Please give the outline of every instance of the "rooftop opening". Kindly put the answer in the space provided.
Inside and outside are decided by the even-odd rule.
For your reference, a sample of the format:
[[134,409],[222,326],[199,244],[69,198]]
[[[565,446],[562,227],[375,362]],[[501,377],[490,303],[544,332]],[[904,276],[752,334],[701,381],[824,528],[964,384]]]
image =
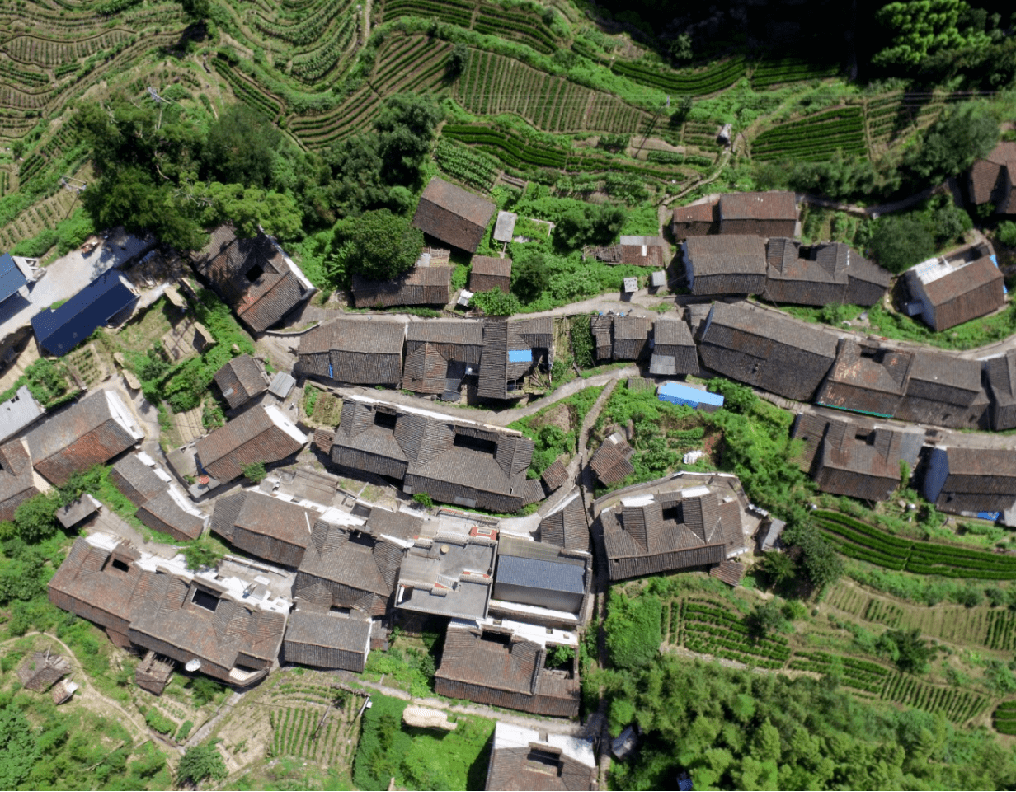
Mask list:
[[395,413],[383,412],[379,410],[375,410],[373,418],[374,425],[390,430],[395,430],[398,416]]
[[561,765],[559,757],[554,753],[534,748],[535,749],[531,749],[527,757],[527,765],[529,770],[555,776],[560,774]]
[[677,502],[662,509],[662,517],[664,521],[673,521],[679,524],[682,522],[683,516],[683,510],[681,502]]
[[256,282],[264,273],[263,266],[255,264],[245,273],[247,280],[251,282]]
[[201,589],[196,589],[192,599],[194,604],[211,612],[215,611],[219,603],[219,598],[208,592]]
[[114,558],[112,561],[112,567],[116,570],[126,573],[129,572],[129,565],[125,561],[118,559]]
[[497,443],[489,439],[456,433],[454,437],[454,447],[467,448],[482,453],[495,455],[497,450]]
[[351,614],[351,608],[347,607],[331,606],[329,612],[347,616]]
[[501,645],[506,647],[510,647],[512,637],[510,633],[484,631],[481,637],[483,641],[490,643]]
[[353,530],[349,532],[348,541],[355,544],[371,548],[375,545],[375,539],[370,534],[360,530]]

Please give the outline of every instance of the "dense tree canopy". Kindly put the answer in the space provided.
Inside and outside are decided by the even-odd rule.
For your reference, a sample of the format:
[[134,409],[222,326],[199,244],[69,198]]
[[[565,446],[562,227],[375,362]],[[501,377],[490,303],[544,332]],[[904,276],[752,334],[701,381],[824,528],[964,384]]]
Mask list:
[[968,169],[974,161],[988,154],[998,141],[999,129],[997,121],[990,115],[986,104],[972,102],[946,109],[925,134],[922,142],[907,159],[907,167],[921,179],[937,184]]
[[892,44],[874,56],[874,62],[881,66],[892,65],[917,66],[929,55],[987,42],[984,32],[975,30],[968,25],[970,6],[963,0],[908,0],[904,2],[890,2],[881,8],[876,16],[877,22],[890,32]]
[[367,211],[352,224],[346,263],[347,270],[373,280],[389,280],[397,277],[413,267],[423,248],[423,233],[411,226],[409,220],[386,209]]
[[925,223],[920,218],[909,216],[888,216],[877,220],[869,243],[872,254],[876,261],[891,272],[898,274],[932,256],[935,251],[934,235]]

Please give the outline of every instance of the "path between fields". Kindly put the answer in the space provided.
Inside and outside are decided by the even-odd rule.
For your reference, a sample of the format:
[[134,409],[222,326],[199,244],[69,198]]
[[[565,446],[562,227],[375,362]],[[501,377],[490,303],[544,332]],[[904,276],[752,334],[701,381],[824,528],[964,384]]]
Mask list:
[[[40,635],[59,644],[65,651],[76,672],[84,682],[75,693],[71,702],[76,701],[93,705],[92,709],[100,714],[122,723],[137,738],[143,743],[151,739],[160,742],[164,748],[175,749],[162,736],[150,729],[143,720],[136,720],[137,716],[127,711],[121,704],[98,691],[93,682],[71,648],[58,638],[50,634],[32,630],[24,635],[6,640],[1,645],[6,646],[25,637]],[[111,715],[110,710],[116,711]]]
[[590,723],[579,724],[563,718],[545,717],[528,717],[521,713],[516,713],[496,709],[477,704],[461,705],[434,698],[416,698],[402,690],[386,686],[379,682],[368,681],[357,675],[349,674],[355,683],[391,697],[410,702],[415,706],[425,707],[462,714],[472,715],[509,723],[539,731],[546,731],[577,736],[593,736],[594,732],[590,730]]

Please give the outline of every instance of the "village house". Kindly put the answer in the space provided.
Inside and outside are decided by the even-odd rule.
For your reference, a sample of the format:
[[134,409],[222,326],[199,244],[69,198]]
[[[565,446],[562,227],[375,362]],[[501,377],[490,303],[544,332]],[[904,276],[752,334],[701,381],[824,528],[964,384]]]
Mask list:
[[135,516],[151,529],[167,534],[178,541],[193,540],[200,536],[207,522],[207,517],[198,510],[173,480],[146,452],[129,454],[118,461],[110,471],[110,482],[138,508]]
[[296,453],[306,444],[307,438],[276,405],[256,407],[231,420],[223,426],[197,441],[195,445],[196,461],[199,470],[220,484],[231,481],[243,475],[246,467],[260,464],[267,465],[280,461]]
[[497,544],[497,531],[475,527],[466,536],[444,532],[432,537],[419,537],[406,554],[399,572],[395,605],[403,611],[465,619],[481,619],[486,617],[491,596]]
[[595,361],[608,361],[612,358],[613,348],[612,334],[613,326],[613,314],[601,314],[590,317],[590,331],[594,339]]
[[18,293],[23,298],[27,297],[27,287],[28,279],[14,258],[8,253],[0,255],[0,304],[4,303],[11,297]]
[[543,498],[542,484],[526,477],[534,446],[532,441],[517,431],[484,425],[438,413],[382,402],[364,397],[351,397],[344,401],[340,424],[333,437],[331,460],[335,465],[356,475],[371,473],[399,481],[407,494],[426,493],[436,501],[510,514]]
[[1007,215],[1016,214],[1016,142],[1002,141],[983,159],[975,162],[970,170],[968,188],[971,202],[976,206],[992,205],[996,214]]
[[635,472],[631,461],[634,451],[621,432],[614,432],[604,440],[600,446],[590,459],[589,466],[596,476],[597,480],[605,487],[610,487],[620,483]]
[[453,620],[447,630],[440,664],[435,675],[435,691],[440,695],[547,716],[572,718],[578,716],[580,699],[580,684],[575,660],[571,671],[546,668],[548,641],[547,630],[509,622],[498,625]]
[[193,266],[244,323],[256,333],[261,333],[279,322],[289,313],[315,293],[316,289],[274,239],[261,232],[253,238],[237,238],[233,226],[225,225],[212,231],[207,245],[192,257]]
[[103,464],[132,447],[143,438],[144,434],[133,415],[116,393],[107,389],[93,393],[32,429],[25,437],[32,462],[36,470],[54,485],[62,486],[76,473],[83,472],[98,464]]
[[296,371],[300,374],[326,380],[356,384],[398,386],[402,376],[402,358],[406,332],[406,320],[372,318],[341,318],[315,328],[302,337],[298,349]]
[[541,479],[548,493],[556,491],[566,484],[569,480],[568,470],[564,460],[563,454],[545,469],[541,476]]
[[720,196],[718,208],[720,234],[725,235],[753,234],[762,237],[795,237],[798,214],[795,194],[791,192],[770,191],[765,192],[728,193]]
[[903,399],[894,417],[905,421],[961,429],[987,429],[990,422],[990,398],[982,382],[982,365],[980,361],[961,358],[940,351],[915,351]]
[[765,242],[761,236],[732,234],[723,236],[689,237],[682,246],[686,277],[689,289],[695,296],[706,296],[732,294],[759,294],[765,290],[767,268]]
[[882,300],[890,283],[890,274],[843,243],[830,242],[809,246],[788,238],[776,237],[768,241],[768,264],[764,296],[767,300],[778,303],[808,305],[821,307],[830,304],[849,304],[869,307]]
[[138,297],[120,271],[110,270],[99,276],[87,286],[57,308],[48,308],[32,317],[31,322],[37,343],[46,352],[57,357],[61,357],[91,336],[98,327],[123,321],[129,317]]
[[818,405],[891,419],[899,410],[908,384],[910,372],[914,362],[914,353],[875,345],[871,343],[844,337],[839,343],[835,362],[815,399]]
[[676,315],[665,314],[654,322],[653,331],[652,352],[650,362],[650,373],[655,376],[675,376],[689,374],[697,374],[699,370],[698,353],[688,325]]
[[17,506],[50,487],[36,471],[24,439],[14,439],[0,446],[0,521],[13,521]]
[[476,255],[472,257],[470,264],[470,270],[469,289],[475,293],[497,289],[506,294],[510,293],[512,264],[512,259]]
[[103,627],[114,643],[120,647],[148,650],[231,685],[245,687],[267,676],[277,659],[291,602],[248,580],[220,575],[214,571],[194,573],[187,568],[182,556],[166,559],[143,552],[109,534],[97,533],[77,538],[69,554],[49,584],[49,598],[53,604]]
[[409,322],[406,343],[406,355],[401,388],[418,393],[436,395],[446,400],[458,401],[463,380],[479,372],[483,349],[483,322],[475,320],[434,320]]
[[991,395],[990,426],[993,431],[1001,431],[1016,428],[1016,350],[1009,350],[1002,355],[984,361],[984,369]]
[[598,516],[602,529],[602,539],[611,581],[695,567],[715,565],[744,550],[745,540],[742,527],[742,509],[737,490],[700,486],[682,488],[683,479],[675,479],[672,485],[642,494],[627,494],[618,502],[605,506]]
[[796,321],[777,313],[741,303],[733,304],[715,303],[710,310],[700,332],[699,354],[704,367],[735,380],[796,401],[810,401],[836,359],[837,338],[820,328]]
[[492,597],[488,605],[488,614],[493,618],[505,618],[567,629],[573,629],[580,624],[592,577],[592,558],[588,552],[566,550],[560,546],[532,540],[512,537],[502,534],[498,546]]
[[661,236],[631,236],[621,235],[617,244],[594,249],[593,254],[597,259],[608,263],[649,267],[658,270],[665,268],[668,264],[666,242]]
[[41,404],[34,397],[26,385],[21,385],[10,399],[0,404],[0,443],[17,434],[43,416],[45,411]]
[[652,320],[646,317],[629,314],[622,316],[615,316],[613,324],[613,359],[618,361],[627,360],[638,360],[647,355],[650,347],[649,337],[653,326]]
[[674,208],[672,216],[672,232],[675,239],[682,240],[690,237],[703,236],[719,233],[718,200],[712,200]]
[[795,420],[792,437],[803,440],[805,447],[802,461],[811,474],[820,490],[837,495],[844,495],[867,501],[885,501],[901,486],[907,486],[910,482],[901,480],[903,466],[912,473],[917,464],[923,443],[923,433],[918,431],[900,431],[887,427],[875,427],[868,423],[826,419],[815,414],[801,413]]
[[580,493],[576,490],[573,494],[559,504],[540,521],[537,538],[541,543],[555,545],[570,551],[591,553],[591,540],[585,512]]
[[477,395],[482,399],[505,400],[522,397],[524,380],[538,370],[550,371],[553,364],[553,317],[545,317],[511,321],[495,317],[486,319],[483,326],[483,349],[477,387]]
[[591,739],[546,731],[537,731],[524,726],[497,721],[495,727],[486,783],[486,790],[546,790],[555,792],[569,790],[597,790],[598,767]]
[[356,308],[384,308],[403,306],[445,306],[451,299],[451,276],[453,268],[449,264],[449,251],[426,248],[411,270],[390,281],[373,281],[354,272],[352,278],[351,289]]
[[1016,457],[1011,450],[957,447],[943,448],[931,448],[925,473],[923,492],[926,499],[941,511],[968,516],[985,516],[993,519],[1016,506]]
[[1005,297],[1003,274],[987,254],[971,260],[935,258],[923,262],[907,271],[907,283],[912,300],[907,307],[908,315],[919,315],[924,322],[939,332],[993,312],[1004,305]]
[[249,355],[245,354],[232,359],[221,367],[214,377],[215,382],[231,409],[236,409],[255,399],[268,390],[269,379],[262,363]]
[[267,495],[254,489],[244,489],[237,493],[221,497],[216,501],[210,523],[210,530],[243,552],[277,565],[293,568],[298,567],[311,540],[311,528],[325,508],[295,503],[287,499]]
[[453,247],[472,253],[476,252],[496,208],[491,202],[435,176],[429,183],[421,196],[412,224],[429,236]]
[[371,647],[372,622],[370,618],[358,613],[345,614],[299,608],[289,616],[283,645],[282,656],[283,662],[330,670],[344,670],[358,673],[363,672]]

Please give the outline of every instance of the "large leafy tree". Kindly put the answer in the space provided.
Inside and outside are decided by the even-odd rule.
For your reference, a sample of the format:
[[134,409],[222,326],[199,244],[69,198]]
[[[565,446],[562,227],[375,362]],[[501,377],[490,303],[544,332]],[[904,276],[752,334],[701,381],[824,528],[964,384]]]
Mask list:
[[380,209],[365,213],[352,224],[346,256],[347,272],[356,273],[373,280],[388,280],[396,278],[412,268],[423,248],[423,233],[411,226],[409,220],[386,209]]
[[209,128],[202,155],[202,160],[208,175],[217,181],[242,184],[248,187],[264,188],[271,184],[274,158],[282,142],[282,133],[261,114],[245,105],[237,104],[227,108]]
[[936,122],[927,130],[922,143],[907,159],[906,164],[910,170],[923,180],[934,183],[941,182],[966,170],[978,159],[987,155],[999,140],[999,124],[990,114],[986,104],[970,102],[945,110]]
[[914,216],[890,216],[880,219],[876,222],[869,244],[872,254],[876,261],[891,272],[898,274],[933,255],[935,251],[934,235],[922,219]]
[[177,777],[179,785],[190,784],[196,785],[207,779],[221,780],[227,776],[226,767],[221,755],[213,743],[188,748],[181,759],[177,769]]
[[969,26],[970,6],[963,0],[907,0],[888,3],[880,9],[876,16],[876,20],[890,36],[891,44],[875,55],[873,60],[876,65],[883,66],[901,65],[907,67],[919,66],[927,57],[942,52],[989,42],[982,29],[979,31]]

